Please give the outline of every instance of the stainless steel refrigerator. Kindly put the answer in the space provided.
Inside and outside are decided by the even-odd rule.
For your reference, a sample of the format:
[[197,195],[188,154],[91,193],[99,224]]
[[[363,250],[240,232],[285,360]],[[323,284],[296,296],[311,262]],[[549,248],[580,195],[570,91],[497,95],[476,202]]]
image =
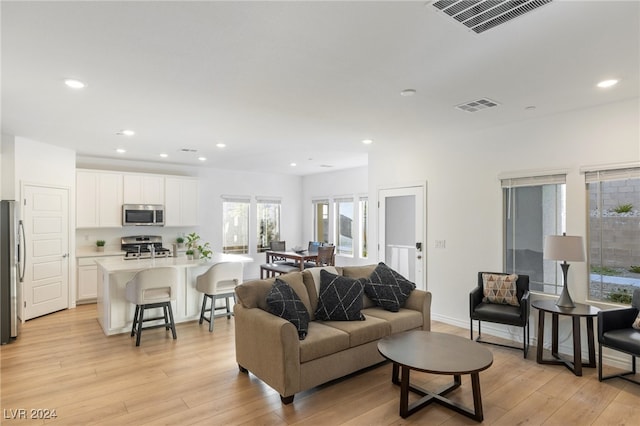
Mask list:
[[20,258],[21,245],[24,235],[21,221],[19,221],[16,203],[11,200],[2,200],[0,204],[0,332],[0,343],[5,344],[18,336],[18,327],[19,323],[18,314],[18,283],[24,275],[22,267],[23,263]]

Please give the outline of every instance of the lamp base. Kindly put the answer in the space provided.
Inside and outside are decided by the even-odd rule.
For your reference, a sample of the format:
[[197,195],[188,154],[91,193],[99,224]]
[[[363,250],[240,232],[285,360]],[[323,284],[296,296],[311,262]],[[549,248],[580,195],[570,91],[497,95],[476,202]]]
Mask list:
[[564,285],[561,294],[556,303],[556,306],[566,308],[574,308],[575,306],[572,300],[568,290],[568,280],[567,280],[569,264],[568,265],[566,261],[561,264],[562,272],[563,270]]

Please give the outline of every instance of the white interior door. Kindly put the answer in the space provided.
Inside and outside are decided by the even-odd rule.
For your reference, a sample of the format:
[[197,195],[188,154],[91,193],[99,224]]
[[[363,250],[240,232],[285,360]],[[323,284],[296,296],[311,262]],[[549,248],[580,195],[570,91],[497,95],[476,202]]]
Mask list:
[[22,290],[24,320],[26,320],[67,308],[69,304],[69,243],[68,190],[41,186],[25,185],[24,189],[23,212],[23,219],[25,234],[25,258],[26,264]]
[[416,186],[379,190],[378,194],[379,206],[379,230],[378,234],[379,242],[379,259],[383,259],[386,264],[416,284],[417,288],[426,290],[424,244],[426,238],[425,231],[426,227],[424,198],[425,186]]

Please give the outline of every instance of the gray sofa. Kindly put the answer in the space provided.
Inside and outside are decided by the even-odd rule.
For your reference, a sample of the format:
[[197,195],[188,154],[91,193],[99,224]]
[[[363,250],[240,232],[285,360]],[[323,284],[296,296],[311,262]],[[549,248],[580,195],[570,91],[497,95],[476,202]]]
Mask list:
[[[236,360],[242,372],[251,372],[279,393],[284,404],[292,403],[295,394],[384,361],[377,349],[377,340],[391,334],[414,329],[430,330],[430,316],[431,294],[415,288],[399,312],[391,312],[378,307],[364,294],[363,301],[365,321],[315,321],[314,313],[318,304],[319,268],[311,268],[301,272],[294,272],[278,277],[293,288],[304,304],[311,316],[307,337],[300,341],[297,330],[292,323],[268,312],[266,298],[275,278],[246,282],[236,288],[237,302],[234,308]],[[360,266],[328,267],[330,272],[352,278],[368,277],[377,265]]]

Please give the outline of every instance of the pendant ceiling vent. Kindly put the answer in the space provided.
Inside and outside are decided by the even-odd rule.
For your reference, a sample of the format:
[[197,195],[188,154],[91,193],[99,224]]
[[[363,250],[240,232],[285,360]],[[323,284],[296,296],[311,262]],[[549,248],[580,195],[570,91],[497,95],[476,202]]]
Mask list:
[[509,0],[505,1],[501,0],[439,0],[433,2],[433,6],[450,16],[476,33],[481,33],[532,11],[543,5],[550,3],[553,0]]

